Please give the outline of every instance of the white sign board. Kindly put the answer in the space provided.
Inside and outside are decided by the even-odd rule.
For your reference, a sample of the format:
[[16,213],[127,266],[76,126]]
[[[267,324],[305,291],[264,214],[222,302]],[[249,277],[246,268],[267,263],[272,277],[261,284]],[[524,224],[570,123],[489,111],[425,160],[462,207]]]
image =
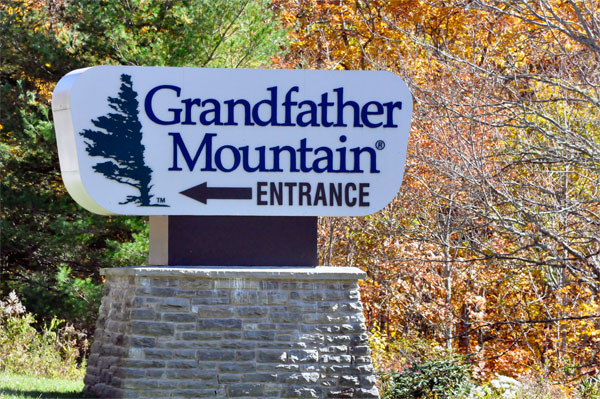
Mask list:
[[53,94],[53,110],[62,175],[69,193],[84,208],[100,214],[165,215],[361,216],[378,211],[394,198],[402,182],[412,109],[412,97],[406,85],[399,77],[387,72],[360,71],[262,70],[212,69],[161,67],[100,66],[71,72],[59,81]]

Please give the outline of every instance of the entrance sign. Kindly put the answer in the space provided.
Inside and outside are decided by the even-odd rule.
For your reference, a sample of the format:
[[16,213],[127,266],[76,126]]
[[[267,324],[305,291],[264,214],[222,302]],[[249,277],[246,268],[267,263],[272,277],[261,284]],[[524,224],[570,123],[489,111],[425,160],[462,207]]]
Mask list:
[[392,73],[377,71],[250,70],[159,67],[99,66],[71,72],[61,79],[55,89],[52,103],[62,175],[69,193],[85,209],[101,214],[158,215],[332,216],[360,216],[378,211],[394,198],[402,182],[412,109],[412,97],[405,83]]

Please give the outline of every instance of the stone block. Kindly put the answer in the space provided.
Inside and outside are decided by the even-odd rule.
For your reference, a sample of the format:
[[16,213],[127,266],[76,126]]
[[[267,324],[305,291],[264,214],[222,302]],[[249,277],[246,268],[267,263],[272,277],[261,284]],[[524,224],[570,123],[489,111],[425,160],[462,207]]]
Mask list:
[[199,330],[238,330],[242,328],[242,321],[239,319],[235,319],[204,319],[198,320],[197,326]]
[[352,333],[354,334],[363,332],[367,329],[363,323],[353,323],[351,324],[342,324],[340,327],[342,333],[347,333],[345,334]]
[[130,318],[133,320],[154,320],[155,318],[155,312],[153,309],[149,309],[145,308],[147,309],[132,309],[130,312]]
[[173,359],[196,359],[197,357],[197,350],[193,349],[174,349],[176,350],[172,350],[173,355]]
[[328,375],[337,376],[341,374],[355,374],[357,369],[356,365],[340,364],[327,364],[322,366],[322,371]]
[[156,306],[156,310],[161,311],[171,312],[175,312],[179,311],[180,312],[189,311],[191,303],[190,304],[190,299],[186,298],[174,297],[166,298],[162,301]]
[[235,360],[238,361],[248,361],[255,360],[256,358],[256,351],[252,350],[239,350],[235,352]]
[[184,379],[191,380],[189,379],[208,381],[212,381],[215,385],[217,382],[216,375],[213,371],[209,370],[191,369],[166,369],[166,377],[169,379]]
[[142,296],[165,297],[173,297],[175,294],[175,288],[153,287],[138,287],[135,291],[135,295]]
[[357,355],[370,355],[371,353],[370,347],[366,345],[361,345],[359,346],[353,346],[351,350],[352,354]]
[[339,381],[339,385],[341,386],[350,387],[356,387],[360,386],[360,378],[357,376],[350,375],[350,376],[345,375],[340,377]]
[[240,374],[233,374],[219,373],[218,376],[218,382],[221,384],[228,384],[234,382],[241,382],[241,379],[242,375]]
[[249,290],[236,290],[231,292],[231,303],[238,305],[245,305],[266,304],[266,296],[263,291]]
[[269,315],[271,321],[275,323],[299,323],[302,319],[303,315],[299,313],[289,312],[273,312]]
[[350,364],[353,360],[352,356],[348,355],[322,355],[321,358],[321,362],[324,363],[333,363],[342,364],[340,363]]
[[174,341],[161,343],[162,347],[170,349],[190,349],[213,348],[219,348],[221,343],[215,340],[211,341],[204,341],[206,342],[195,340],[178,340]]
[[164,369],[147,369],[147,378],[153,378],[158,379],[163,378],[165,374]]
[[214,289],[210,290],[200,290],[196,291],[195,298],[229,298],[230,294],[230,291],[225,289]]
[[260,317],[264,316],[269,312],[269,308],[265,306],[243,306],[237,308],[235,313],[240,317],[244,318],[255,317]]
[[355,396],[356,392],[355,388],[351,388],[347,387],[348,388],[342,388],[337,390],[333,390],[329,392],[327,397],[330,398],[353,398],[358,397],[362,398],[362,396]]
[[296,373],[282,373],[278,375],[278,380],[282,382],[291,383],[294,385],[318,385],[320,378],[320,373],[316,372],[298,372]]
[[318,350],[313,349],[311,350],[293,350],[289,351],[288,360],[291,363],[314,363],[318,362],[319,356]]
[[196,352],[198,361],[231,361],[235,360],[235,351],[231,350],[214,350],[199,350]]
[[316,334],[302,333],[304,334],[299,334],[293,339],[298,342],[303,342],[309,344],[313,346],[317,346],[318,345],[319,347],[323,344],[325,340],[325,336],[322,334]]
[[[205,391],[212,388],[212,395],[214,398],[214,388],[218,387],[218,381],[212,380],[182,380],[177,382],[177,386],[182,389],[188,389],[201,390]],[[205,392],[202,392],[202,395],[205,395]],[[185,396],[188,397],[195,397],[193,396]]]
[[168,349],[162,349],[148,348],[143,350],[145,359],[154,360],[163,360],[172,359],[173,357],[173,351]]
[[94,343],[91,348],[94,348],[95,353],[90,354],[90,355],[88,359],[88,366],[95,366],[97,363],[100,355],[98,352],[101,345],[100,342],[94,342]]
[[130,336],[129,340],[129,344],[131,347],[142,348],[151,348],[156,346],[156,338],[152,337],[136,336]]
[[191,322],[193,323],[175,323],[175,328],[176,332],[193,331],[195,331],[197,326],[195,322]]
[[350,336],[346,335],[335,335],[333,336],[329,335],[324,337],[325,342],[329,344],[340,345],[346,345],[351,343],[352,342],[352,338]]
[[321,353],[338,354],[346,354],[350,351],[349,350],[348,346],[342,345],[336,345],[332,346],[328,346],[320,348]]
[[215,280],[211,279],[202,279],[186,278],[178,279],[178,287],[182,289],[197,290],[205,290],[214,288]]
[[346,295],[346,298],[349,300],[360,300],[360,291],[356,290],[352,290],[354,291],[348,291]]
[[252,397],[256,398],[263,397],[264,393],[264,385],[260,384],[252,383],[235,383],[227,386],[226,391],[228,397]]
[[123,359],[119,362],[121,367],[134,368],[142,368],[146,369],[155,368],[164,368],[166,365],[165,361],[157,360],[130,359]]
[[370,356],[352,356],[354,364],[371,364],[372,362],[372,360]]
[[294,371],[299,372],[300,370],[300,365],[294,364],[278,364],[270,365],[272,364],[260,365],[261,364],[257,365],[257,371],[262,371],[266,372],[272,369],[273,367],[280,372],[283,371]]
[[159,336],[172,336],[175,330],[173,324],[164,322],[142,321],[131,321],[131,332],[138,335]]
[[127,378],[136,379],[138,378],[142,378],[146,376],[146,371],[145,369],[135,368],[130,368],[118,367],[113,373],[112,375],[118,377],[122,379]]
[[257,353],[257,362],[264,363],[285,363],[287,360],[287,353],[279,350],[258,350]]
[[253,340],[258,340],[262,341],[267,340],[274,340],[275,338],[275,331],[243,331],[243,335],[244,339]]
[[360,385],[364,387],[368,387],[375,386],[377,382],[377,381],[374,375],[368,375],[366,376],[360,376]]
[[323,290],[315,291],[317,290],[313,291],[299,291],[298,294],[298,298],[296,299],[301,299],[301,300],[310,302],[313,301],[321,301],[326,299],[326,295],[327,295],[326,291],[321,291]]
[[129,359],[142,359],[144,356],[144,350],[145,349],[141,348],[130,347],[128,352],[127,357]]
[[138,390],[163,389],[168,389],[172,383],[168,381],[153,379],[128,379],[124,381],[122,388],[128,388]]
[[356,391],[356,398],[379,398],[379,394],[377,389],[374,385],[373,387],[367,389],[365,388],[357,388]]
[[325,284],[321,282],[311,282],[303,281],[300,286],[301,286],[302,289],[307,290],[314,290],[325,289]]
[[213,305],[192,305],[192,312],[196,313],[198,318],[230,318],[234,316],[235,312],[233,307],[225,306],[217,306]]
[[287,386],[284,392],[283,398],[318,398],[322,397],[322,392],[323,392],[321,387],[311,387],[291,386]]
[[218,289],[234,290],[249,289],[263,289],[260,281],[256,280],[251,280],[245,279],[238,278],[234,279],[220,279],[215,281],[215,288]]
[[267,304],[270,305],[286,304],[289,299],[289,297],[285,291],[266,291],[267,300]]
[[221,332],[223,340],[224,339],[241,339],[242,337],[242,332],[240,331],[224,331],[222,332]]
[[230,302],[230,298],[226,297],[222,298],[214,297],[207,297],[203,298],[193,298],[192,301],[192,306],[195,305],[222,305],[229,304]]
[[[190,313],[163,313],[161,316],[161,320],[166,322],[181,323],[192,323],[196,322],[197,315]],[[193,329],[195,325],[188,326]]]
[[180,334],[183,340],[205,341],[212,340],[220,340],[222,337],[222,333],[217,331],[187,331]]
[[264,383],[273,382],[277,381],[277,373],[273,372],[268,373],[264,372],[262,373],[246,373],[242,375],[242,382]]
[[361,375],[371,375],[374,373],[374,369],[372,365],[373,364],[368,364],[364,365],[358,365],[356,368],[356,372]]
[[168,287],[177,287],[179,282],[179,279],[171,278],[139,278],[139,284],[144,286]]
[[279,289],[280,287],[280,282],[276,281],[266,281],[262,280],[264,281],[259,281],[259,286],[258,288],[262,290],[272,290]]
[[177,289],[175,293],[176,297],[183,297],[190,298],[195,296],[196,292],[196,290],[184,289]]
[[301,343],[292,342],[286,341],[276,341],[272,342],[266,341],[260,341],[256,343],[256,347],[260,349],[275,349],[284,350],[295,349],[299,347],[306,347]]
[[230,349],[252,349],[256,348],[257,344],[256,342],[252,341],[230,340],[223,340],[220,344],[221,348]]
[[256,371],[256,364],[249,362],[238,362],[234,363],[227,363],[219,364],[218,368],[218,372],[221,373],[231,374],[234,373],[238,374],[243,373],[252,373]]

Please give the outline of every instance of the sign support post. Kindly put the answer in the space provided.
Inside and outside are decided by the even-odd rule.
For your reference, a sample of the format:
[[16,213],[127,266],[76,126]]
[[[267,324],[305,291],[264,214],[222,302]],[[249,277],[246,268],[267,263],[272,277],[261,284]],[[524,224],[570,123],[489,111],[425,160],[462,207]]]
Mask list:
[[149,264],[159,266],[257,266],[316,266],[318,262],[317,255],[317,217],[290,217],[228,216],[150,216],[150,243]]

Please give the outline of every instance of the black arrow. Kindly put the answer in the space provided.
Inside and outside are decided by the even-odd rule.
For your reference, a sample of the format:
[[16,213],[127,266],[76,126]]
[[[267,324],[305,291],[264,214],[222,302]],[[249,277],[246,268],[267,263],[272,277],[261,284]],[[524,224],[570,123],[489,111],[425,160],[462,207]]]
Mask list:
[[180,192],[182,194],[193,199],[206,204],[208,199],[239,199],[243,200],[248,199],[252,199],[252,188],[224,187],[208,187],[206,182],[201,184]]

